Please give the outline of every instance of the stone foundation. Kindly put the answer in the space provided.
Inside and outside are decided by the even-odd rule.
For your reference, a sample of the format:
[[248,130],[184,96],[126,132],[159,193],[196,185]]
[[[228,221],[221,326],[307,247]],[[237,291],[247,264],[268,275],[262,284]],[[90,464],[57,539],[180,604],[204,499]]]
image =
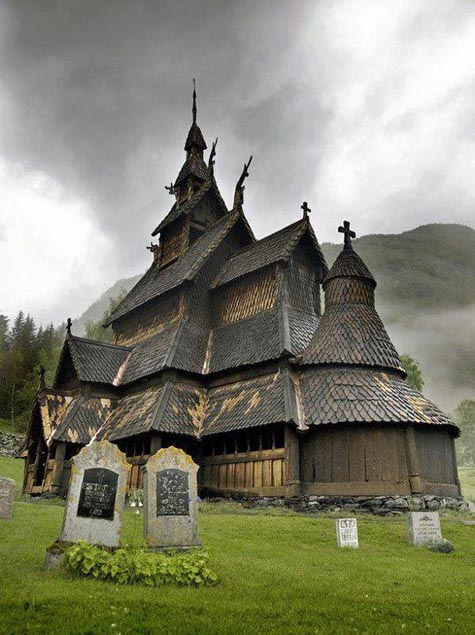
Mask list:
[[15,457],[21,445],[23,438],[22,436],[17,435],[0,431],[0,456],[8,456]]
[[[342,497],[334,496],[302,496],[289,498],[277,497],[250,497],[242,498],[233,496],[232,500],[239,502],[246,508],[265,507],[285,507],[301,512],[350,512],[371,513],[377,515],[400,515],[409,511],[435,511],[441,509],[448,509],[462,512],[475,511],[474,504],[462,498],[447,498],[430,495],[422,496],[411,496]],[[227,499],[219,498],[209,498],[207,502],[219,502]]]

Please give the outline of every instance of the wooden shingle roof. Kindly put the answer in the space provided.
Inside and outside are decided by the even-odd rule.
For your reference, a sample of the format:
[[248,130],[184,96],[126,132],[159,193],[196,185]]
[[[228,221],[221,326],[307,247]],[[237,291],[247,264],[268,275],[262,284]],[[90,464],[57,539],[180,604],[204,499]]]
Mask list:
[[[221,286],[243,276],[279,261],[286,261],[304,233],[309,227],[308,219],[302,219],[240,250],[227,262],[223,270],[213,283],[212,287]],[[321,256],[322,262],[325,262],[319,246],[312,232],[312,241]]]
[[123,346],[100,342],[71,335],[68,335],[63,346],[60,359],[58,366],[56,382],[66,356],[69,353],[79,381],[85,382],[107,384],[113,384],[115,377],[131,352],[131,348]]
[[409,386],[397,373],[358,368],[309,368],[301,374],[300,384],[304,413],[305,425],[314,425],[352,423],[413,423],[443,425],[453,425],[449,418],[436,406],[420,393]]
[[200,203],[208,192],[212,192],[215,196],[219,207],[224,215],[228,211],[220,193],[214,178],[210,179],[208,178],[202,186],[190,199],[179,204],[175,202],[170,211],[151,234],[155,236],[177,219],[187,215]]
[[363,304],[337,305],[327,307],[313,336],[312,340],[300,357],[300,364],[334,364],[367,365],[394,369],[404,372],[397,352],[382,322],[374,308]]
[[207,372],[212,373],[241,366],[257,364],[266,361],[278,359],[282,355],[283,347],[280,332],[278,308],[276,307],[245,319],[214,328],[211,335],[209,345],[210,362]]
[[87,444],[94,436],[106,420],[111,411],[111,399],[87,398],[81,395],[71,401],[63,418],[53,435],[53,440],[81,444]]
[[149,269],[128,294],[111,315],[104,326],[107,326],[120,317],[144,304],[177,287],[187,281],[191,281],[197,273],[201,266],[241,217],[238,212],[234,211],[227,214],[193,243],[187,251],[172,264],[164,269],[159,269],[154,262]]

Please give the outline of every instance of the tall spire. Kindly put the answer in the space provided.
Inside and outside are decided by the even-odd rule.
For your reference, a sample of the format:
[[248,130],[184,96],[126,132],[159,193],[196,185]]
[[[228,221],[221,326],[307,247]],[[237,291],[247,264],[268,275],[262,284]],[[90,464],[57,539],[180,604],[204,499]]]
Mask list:
[[194,77],[193,79],[193,95],[192,116],[192,120],[193,124],[196,124],[197,109],[196,98],[196,81]]
[[196,82],[193,78],[192,110],[192,123],[185,144],[185,151],[189,154],[193,148],[198,152],[199,156],[203,157],[203,152],[207,147],[207,146],[202,133],[196,122],[197,116],[197,105]]

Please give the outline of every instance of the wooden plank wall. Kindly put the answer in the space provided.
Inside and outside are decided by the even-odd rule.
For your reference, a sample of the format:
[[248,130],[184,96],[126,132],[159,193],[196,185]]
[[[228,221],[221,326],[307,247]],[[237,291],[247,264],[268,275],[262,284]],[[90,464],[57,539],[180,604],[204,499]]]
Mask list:
[[114,333],[114,343],[126,346],[135,344],[161,332],[170,326],[173,321],[178,319],[183,315],[184,309],[184,305],[181,291],[177,291],[164,298],[151,304],[148,308],[142,309],[139,316],[128,317],[126,316],[114,323],[113,327]]
[[[378,428],[346,427],[326,427],[309,434],[301,439],[301,481],[308,484],[318,484],[322,494],[340,493],[346,495],[377,494],[378,487],[382,489],[381,494],[402,493],[409,493],[408,470],[405,449],[404,430],[393,427]],[[318,490],[318,487],[307,487],[307,491]]]
[[276,449],[206,457],[202,460],[201,475],[201,486],[206,490],[220,493],[243,492],[280,495],[279,490],[284,489],[286,480],[285,471],[285,447]]
[[441,430],[414,427],[415,438],[419,465],[419,473],[422,480],[433,483],[455,484],[457,481],[457,474],[453,450],[453,438],[448,432]]
[[215,306],[215,325],[220,325],[246,318],[275,306],[277,299],[277,286],[274,268],[269,269],[254,273],[251,277],[238,280],[216,291],[214,296]]

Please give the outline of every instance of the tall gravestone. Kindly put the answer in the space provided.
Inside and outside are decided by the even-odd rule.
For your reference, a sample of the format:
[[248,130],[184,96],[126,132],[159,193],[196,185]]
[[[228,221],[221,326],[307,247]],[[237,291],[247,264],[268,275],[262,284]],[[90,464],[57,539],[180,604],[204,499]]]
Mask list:
[[160,450],[148,460],[145,470],[144,497],[144,507],[145,541],[150,548],[180,548],[195,547],[201,545],[198,528],[197,477],[198,466],[185,452],[174,447]]
[[15,489],[15,481],[12,479],[4,477],[0,477],[0,519],[4,519],[8,520],[12,518],[13,506],[14,495]]
[[76,542],[82,539],[92,544],[100,544],[112,547],[118,546],[121,526],[121,519],[124,507],[128,475],[130,468],[125,455],[113,444],[107,441],[94,442],[83,448],[73,460],[69,487],[60,541]]

